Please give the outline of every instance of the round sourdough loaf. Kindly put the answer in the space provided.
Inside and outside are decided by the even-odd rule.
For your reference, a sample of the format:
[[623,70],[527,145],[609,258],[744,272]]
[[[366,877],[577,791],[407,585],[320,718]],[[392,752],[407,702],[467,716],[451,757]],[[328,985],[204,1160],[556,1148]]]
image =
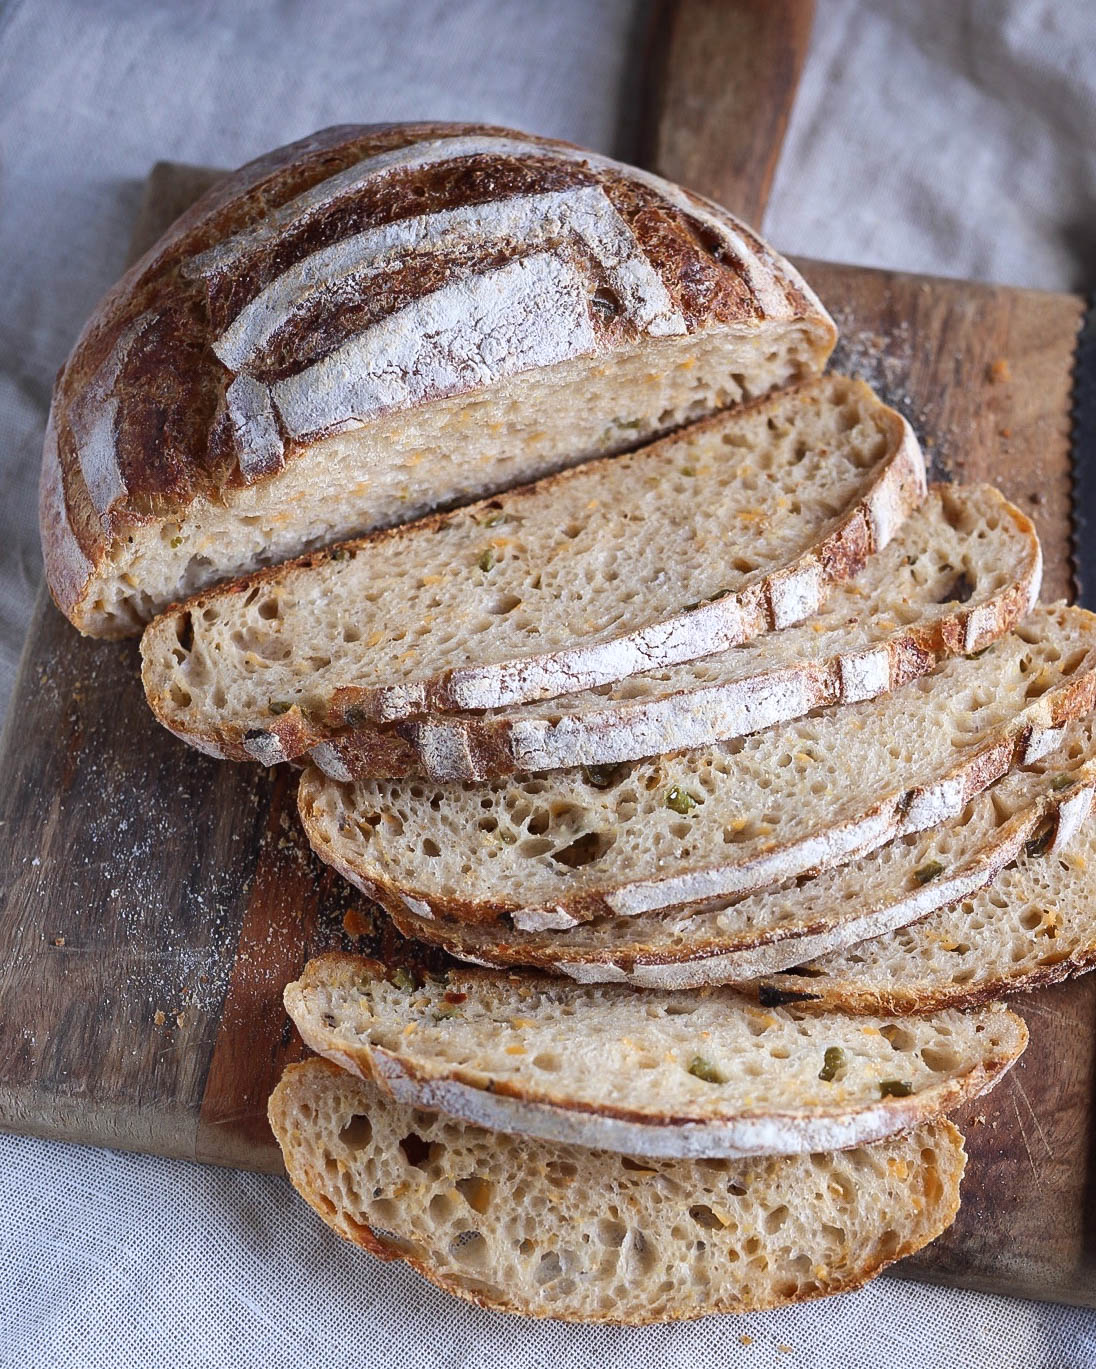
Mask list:
[[111,289],[87,324],[57,381],[46,435],[41,486],[41,526],[48,581],[58,605],[85,633],[126,635],[166,604],[203,586],[347,535],[399,522],[441,505],[483,495],[593,456],[621,451],[684,422],[821,371],[834,342],[833,323],[792,267],[719,207],[655,177],[570,145],[480,125],[424,123],[331,128],[252,162],[214,187]]

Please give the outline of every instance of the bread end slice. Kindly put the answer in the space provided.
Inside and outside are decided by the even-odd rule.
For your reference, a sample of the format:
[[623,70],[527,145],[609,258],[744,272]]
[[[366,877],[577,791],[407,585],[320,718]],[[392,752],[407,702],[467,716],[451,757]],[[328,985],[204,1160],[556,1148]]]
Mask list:
[[938,1236],[955,1219],[965,1158],[962,1135],[944,1120],[887,1141],[834,1154],[712,1162],[637,1159],[574,1147],[515,1139],[401,1105],[326,1061],[312,1060],[289,1068],[271,1097],[268,1115],[294,1186],[334,1231],[384,1260],[402,1259],[437,1286],[484,1308],[572,1322],[641,1325],[771,1308],[854,1289]]

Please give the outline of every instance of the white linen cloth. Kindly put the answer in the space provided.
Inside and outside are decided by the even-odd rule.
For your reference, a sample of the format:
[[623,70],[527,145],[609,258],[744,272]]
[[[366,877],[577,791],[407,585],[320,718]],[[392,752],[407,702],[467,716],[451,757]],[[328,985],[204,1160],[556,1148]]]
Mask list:
[[[119,272],[146,171],[160,157],[230,166],[327,123],[425,117],[487,120],[571,139],[627,158],[636,156],[637,56],[646,8],[639,0],[280,0],[177,0],[7,0],[0,11],[0,712],[6,704],[40,571],[33,495],[51,379],[96,300]],[[281,1180],[14,1137],[0,1137],[0,1366],[122,1366],[465,1366],[798,1366],[979,1366],[1059,1369],[1096,1364],[1096,1313],[882,1280],[858,1294],[779,1312],[636,1332],[514,1322],[450,1300],[400,1265],[383,1266],[334,1238]],[[1057,2],[823,0],[765,227],[777,246],[813,256],[1053,288],[1092,287],[1096,237],[1096,6]]]

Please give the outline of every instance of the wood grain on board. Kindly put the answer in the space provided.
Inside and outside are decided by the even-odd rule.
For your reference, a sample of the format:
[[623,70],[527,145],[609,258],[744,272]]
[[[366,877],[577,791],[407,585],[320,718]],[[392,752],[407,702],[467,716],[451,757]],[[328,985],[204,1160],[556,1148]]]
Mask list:
[[814,8],[813,0],[681,0],[657,8],[651,31],[649,87],[654,93],[646,115],[644,162],[661,175],[704,193],[750,224],[760,227],[808,47]]
[[[295,821],[292,773],[212,761],[189,750],[153,722],[140,692],[136,644],[81,640],[42,592],[35,612],[0,754],[0,1125],[12,1130],[260,1169],[280,1167],[265,1119],[265,1101],[284,1064],[303,1052],[281,1009],[281,989],[312,953],[352,942],[343,931],[344,914],[361,908],[359,896],[311,856]],[[940,475],[993,479],[1034,516],[1045,542],[1050,596],[1069,592],[1069,375],[1081,302],[1076,298],[810,262],[806,269],[844,332],[838,363],[864,375],[913,420]],[[952,1230],[904,1269],[924,1279],[1096,1305],[1096,1169],[1094,1116],[1096,976],[1032,996],[1021,1005],[1033,1035],[1028,1054],[992,1096],[966,1111],[970,1159],[961,1215]],[[133,248],[138,252],[213,179],[211,172],[162,164],[153,171]]]

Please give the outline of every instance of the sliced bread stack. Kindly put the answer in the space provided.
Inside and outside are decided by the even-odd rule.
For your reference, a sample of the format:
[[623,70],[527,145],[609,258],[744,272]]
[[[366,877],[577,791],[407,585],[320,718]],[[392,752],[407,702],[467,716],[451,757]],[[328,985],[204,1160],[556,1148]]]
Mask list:
[[[830,376],[708,420],[651,446],[206,591],[153,621],[142,640],[145,686],[158,717],[181,737],[222,757],[300,761],[299,811],[316,852],[385,906],[402,931],[487,968],[434,978],[409,964],[325,957],[286,993],[302,1037],[325,1059],[290,1071],[271,1100],[270,1119],[297,1188],[340,1231],[382,1257],[403,1257],[442,1286],[496,1308],[582,1320],[635,1321],[766,1306],[854,1286],[941,1231],[956,1211],[963,1144],[943,1115],[996,1084],[1026,1043],[1023,1021],[999,1008],[886,1017],[784,986],[771,975],[975,897],[1035,846],[1060,849],[1084,819],[1096,780],[1089,716],[1096,702],[1096,631],[1081,610],[1035,607],[1041,556],[1030,523],[990,487],[926,487],[910,431],[861,384]],[[812,1215],[819,1202],[837,1204],[820,1226]]]
[[57,381],[42,470],[42,531],[51,589],[77,627],[108,637],[143,628],[143,685],[158,720],[193,747],[229,760],[300,765],[300,816],[314,849],[432,952],[382,965],[341,955],[314,962],[285,998],[303,1037],[322,1057],[289,1070],[270,1101],[270,1118],[297,1188],[340,1233],[487,1307],[576,1320],[638,1322],[764,1307],[852,1287],[939,1234],[957,1210],[963,1140],[943,1114],[994,1085],[1025,1047],[1024,1023],[992,1000],[1096,961],[1088,819],[1096,783],[1096,618],[1064,605],[1036,607],[1042,564],[1033,525],[992,487],[929,486],[911,428],[859,381],[824,373],[834,326],[794,269],[723,210],[666,182],[565,145],[472,125],[333,129],[244,168],[190,212],[105,300]]
[[294,1185],[337,1231],[383,1258],[403,1258],[443,1288],[495,1309],[568,1320],[638,1323],[763,1308],[853,1288],[940,1233],[955,1216],[964,1161],[962,1137],[940,1114],[990,1088],[1023,1050],[1028,1035],[1020,1017],[999,1007],[920,1018],[885,1019],[762,1008],[731,990],[652,995],[624,987],[582,987],[556,979],[460,970],[436,978],[342,954],[315,961],[286,992],[286,1005],[306,1041],[326,1058],[290,1068],[270,1099],[269,1116]]
[[904,1017],[873,1016],[824,958],[991,893],[1001,872],[1066,848],[1087,814],[1096,780],[1090,715],[1096,702],[1096,630],[1088,614],[1063,606],[1035,607],[1042,562],[1031,524],[990,487],[927,487],[911,431],[863,385],[834,375],[731,410],[625,456],[596,461],[451,512],[355,540],[202,593],[153,620],[142,640],[145,688],[158,718],[193,745],[226,758],[300,762],[299,813],[316,852],[384,906],[403,932],[488,968],[433,978],[408,965],[326,957],[287,990],[287,1008],[321,1061],[288,1072],[269,1110],[293,1182],[335,1228],[383,1257],[402,1256],[442,1286],[496,1308],[582,1320],[639,1321],[766,1306],[854,1286],[940,1232],[956,1212],[963,1143],[943,1115],[995,1084],[1025,1046],[1023,1021],[997,1007],[927,1016],[917,991],[902,1000]]

